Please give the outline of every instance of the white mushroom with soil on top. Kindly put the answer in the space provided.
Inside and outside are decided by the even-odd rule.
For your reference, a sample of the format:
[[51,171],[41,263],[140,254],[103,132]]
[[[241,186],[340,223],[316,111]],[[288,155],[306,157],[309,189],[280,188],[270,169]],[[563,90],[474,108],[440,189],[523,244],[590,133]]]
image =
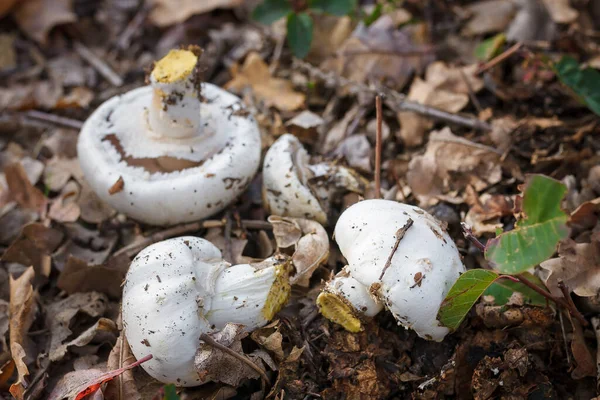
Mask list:
[[336,225],[334,236],[349,265],[334,277],[319,296],[317,302],[322,314],[352,332],[361,331],[363,317],[372,317],[385,308],[391,312],[400,325],[413,329],[420,337],[431,340],[441,341],[449,331],[436,320],[440,306],[451,287],[465,269],[456,246],[443,227],[434,217],[418,207],[386,200],[366,200],[355,204],[343,212]]
[[87,181],[100,198],[122,213],[146,223],[158,225],[170,225],[205,218],[223,209],[243,192],[257,171],[260,161],[261,146],[259,129],[253,117],[243,110],[239,98],[211,84],[201,82],[198,65],[200,56],[200,50],[194,48],[187,50],[173,50],[155,64],[150,76],[150,86],[141,87],[106,101],[86,121],[80,133],[78,144],[78,157]]
[[339,194],[345,192],[352,192],[363,193],[367,184],[366,180],[350,169],[328,161],[311,164],[310,157],[298,138],[290,134],[283,134],[267,151],[263,165],[263,196],[265,207],[274,215],[310,219],[315,220],[322,224],[327,224],[331,201]]
[[133,353],[139,359],[152,353],[153,358],[141,365],[149,374],[159,381],[184,386],[196,386],[206,383],[195,367],[194,359],[201,335],[220,331],[229,323],[244,325],[247,332],[267,324],[287,301],[290,294],[289,273],[292,268],[288,258],[281,256],[270,257],[260,263],[231,265],[223,260],[220,251],[209,240],[193,237],[180,237],[156,243],[146,248],[133,260],[127,275],[123,293],[122,310],[124,330]]

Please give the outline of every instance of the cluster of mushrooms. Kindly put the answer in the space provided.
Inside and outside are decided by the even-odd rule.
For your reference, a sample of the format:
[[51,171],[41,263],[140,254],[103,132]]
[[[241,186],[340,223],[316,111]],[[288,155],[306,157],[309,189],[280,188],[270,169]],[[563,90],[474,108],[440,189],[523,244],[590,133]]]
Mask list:
[[[170,225],[198,220],[215,214],[227,207],[247,188],[259,168],[261,157],[261,140],[258,125],[236,96],[201,80],[198,66],[200,57],[199,48],[173,50],[153,66],[149,85],[110,99],[99,107],[86,122],[79,136],[78,157],[87,181],[101,199],[123,214],[147,224]],[[123,290],[122,313],[125,333],[133,353],[138,359],[152,353],[153,358],[141,366],[157,380],[182,386],[196,386],[207,382],[195,369],[194,358],[202,334],[220,332],[227,324],[241,324],[248,333],[268,323],[287,301],[291,292],[290,277],[296,272],[289,257],[277,254],[259,263],[232,265],[224,260],[218,248],[207,240],[195,237],[179,237],[153,244],[138,254],[131,264]],[[464,270],[457,248],[438,221],[420,208],[386,200],[363,200],[346,209],[335,224],[335,239],[349,264],[327,284],[316,301],[322,314],[352,332],[360,331],[366,319],[387,308],[404,327],[414,329],[422,338],[441,341],[448,332],[436,319],[439,307],[450,287]],[[287,134],[280,137],[266,153],[262,169],[264,202],[270,214],[314,220],[324,225],[328,223],[331,200],[342,191],[364,191],[365,180],[351,170],[331,162],[311,163],[307,152],[295,136]]]

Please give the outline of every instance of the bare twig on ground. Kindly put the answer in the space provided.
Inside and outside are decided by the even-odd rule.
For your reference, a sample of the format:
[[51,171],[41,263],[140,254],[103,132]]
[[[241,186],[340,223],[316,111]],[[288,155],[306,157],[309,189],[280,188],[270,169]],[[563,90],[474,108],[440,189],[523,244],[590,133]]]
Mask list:
[[146,19],[152,7],[151,7],[149,2],[145,2],[144,4],[119,36],[116,41],[115,46],[118,50],[122,51],[127,49],[130,45],[132,39],[136,32],[139,32],[141,26]]
[[387,270],[390,266],[394,255],[401,241],[410,227],[413,225],[414,221],[410,218],[409,218],[404,226],[399,229],[396,233],[396,241],[392,250],[388,258],[380,275],[379,280],[381,281]]
[[325,72],[309,63],[294,58],[294,63],[293,67],[303,70],[315,77],[324,81],[325,85],[331,87],[338,87],[343,86],[347,88],[351,94],[368,93],[378,94],[383,93],[386,97],[386,104],[395,111],[410,111],[429,118],[482,131],[490,131],[491,127],[488,123],[481,121],[474,117],[469,117],[451,113],[435,108],[407,100],[405,95],[382,85],[377,85],[377,87],[372,87],[364,84],[351,81],[332,72]]
[[382,100],[380,95],[376,95],[376,116],[377,120],[376,133],[376,141],[375,164],[375,198],[380,200],[381,196],[381,167],[382,145]]
[[28,118],[45,122],[50,123],[54,125],[62,126],[79,130],[83,127],[83,122],[77,120],[48,113],[35,110],[30,110],[25,113],[25,116]]
[[101,75],[109,82],[114,86],[118,87],[123,85],[123,81],[121,77],[103,60],[95,54],[88,48],[80,42],[74,40],[74,48],[81,58],[83,59],[95,68],[98,72]]
[[481,74],[486,71],[492,68],[502,62],[508,58],[521,48],[523,45],[522,43],[518,42],[505,51],[483,65],[476,71],[476,74]]
[[211,337],[207,334],[203,332],[200,337],[201,340],[213,347],[224,352],[233,357],[244,363],[258,373],[263,381],[264,381],[265,385],[270,385],[269,380],[265,372],[249,359],[243,355],[229,348],[218,342]]

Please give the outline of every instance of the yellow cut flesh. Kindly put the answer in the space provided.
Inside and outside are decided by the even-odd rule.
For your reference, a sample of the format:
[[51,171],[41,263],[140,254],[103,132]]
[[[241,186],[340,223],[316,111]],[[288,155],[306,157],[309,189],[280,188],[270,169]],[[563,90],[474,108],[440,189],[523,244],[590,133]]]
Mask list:
[[155,64],[152,74],[156,81],[163,83],[173,83],[185,79],[193,70],[198,62],[198,58],[192,51],[186,50],[171,50],[167,55],[157,62]]
[[346,329],[347,331],[355,333],[361,331],[362,325],[359,319],[354,314],[354,309],[339,296],[335,294],[327,292],[323,292],[318,297],[316,301],[322,315],[331,321],[340,325]]

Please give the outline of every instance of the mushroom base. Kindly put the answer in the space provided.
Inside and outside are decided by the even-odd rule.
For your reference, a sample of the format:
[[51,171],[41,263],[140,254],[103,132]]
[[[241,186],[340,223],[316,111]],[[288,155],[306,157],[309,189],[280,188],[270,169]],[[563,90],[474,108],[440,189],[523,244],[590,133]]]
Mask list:
[[322,315],[326,318],[335,323],[340,325],[345,329],[350,332],[356,333],[362,330],[362,324],[360,320],[356,315],[357,311],[346,299],[336,294],[328,292],[323,292],[317,298],[316,302]]

